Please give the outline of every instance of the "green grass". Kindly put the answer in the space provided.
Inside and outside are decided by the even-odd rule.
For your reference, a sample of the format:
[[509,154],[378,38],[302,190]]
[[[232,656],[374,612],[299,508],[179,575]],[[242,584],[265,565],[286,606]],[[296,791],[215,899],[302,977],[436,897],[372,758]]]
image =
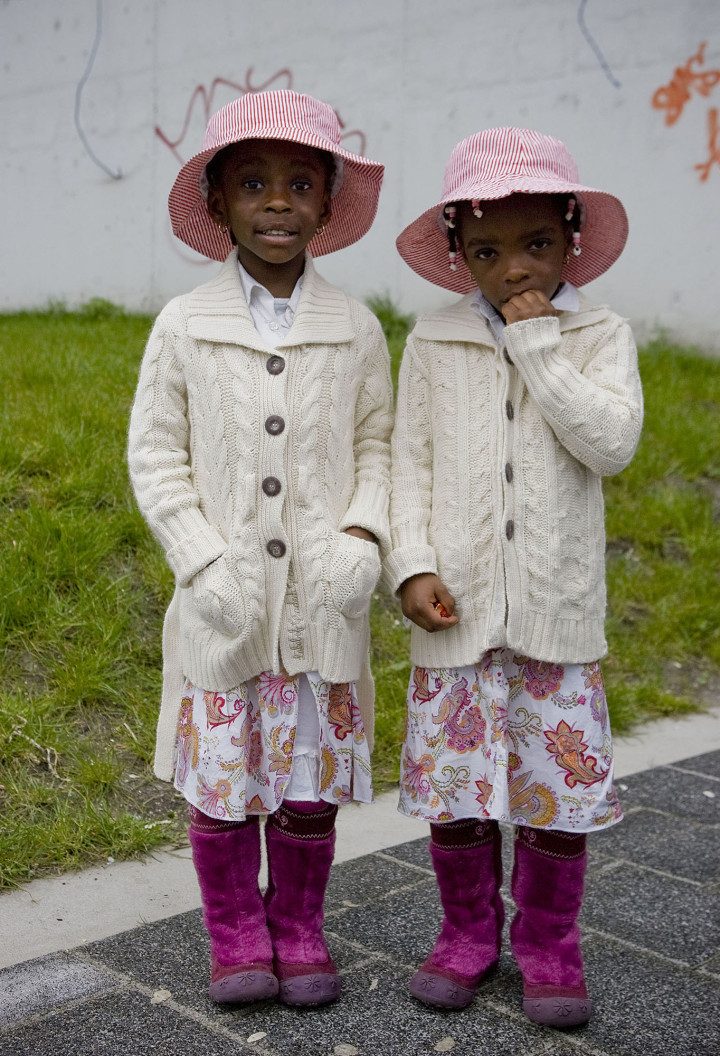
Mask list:
[[[170,787],[152,777],[151,766],[160,679],[161,618],[172,591],[172,578],[132,501],[125,464],[126,427],[140,359],[151,321],[95,300],[79,312],[51,311],[0,316],[0,381],[5,411],[0,420],[0,597],[0,636],[3,676],[0,689],[0,887],[112,857],[131,857],[184,838],[185,809]],[[720,683],[718,570],[720,501],[720,364],[658,341],[644,350],[641,362],[648,408],[643,442],[631,468],[607,483],[611,655],[605,663],[614,729],[625,730],[645,718],[698,707]],[[396,600],[378,592],[371,612],[377,696],[375,786],[379,790],[396,780],[408,674],[408,639]],[[397,314],[386,296],[373,302],[389,337],[395,377],[410,319]]]

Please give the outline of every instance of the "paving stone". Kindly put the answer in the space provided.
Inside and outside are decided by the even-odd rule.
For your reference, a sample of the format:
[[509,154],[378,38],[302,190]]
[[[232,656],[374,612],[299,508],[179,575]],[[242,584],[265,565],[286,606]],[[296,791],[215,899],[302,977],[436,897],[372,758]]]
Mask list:
[[249,1048],[240,1045],[236,1047],[224,1037],[215,1035],[205,1027],[162,1004],[152,1005],[149,998],[137,992],[127,992],[84,1003],[42,1020],[18,1027],[0,1035],[0,1052],[20,1056],[147,1056],[152,1053],[161,1056],[229,1056],[233,1053],[249,1052]]
[[[622,793],[622,801],[625,811],[634,806],[644,806],[672,814],[679,817],[687,817],[706,824],[720,824],[720,789],[716,780],[710,780],[664,766],[648,772],[625,779],[628,789]],[[714,799],[703,795],[707,791],[714,792]]]
[[720,952],[717,955],[704,962],[701,967],[701,972],[704,973],[706,972],[716,977],[720,983]]
[[285,1056],[332,1056],[334,1047],[343,1044],[354,1046],[362,1056],[431,1056],[442,1039],[451,1037],[456,1041],[451,1056],[507,1056],[511,1053],[530,1054],[543,1051],[544,1032],[517,1015],[508,1015],[477,998],[468,1009],[458,1013],[445,1013],[427,1008],[408,996],[405,977],[383,967],[377,969],[371,966],[351,972],[345,977],[342,996],[338,1002],[318,1009],[305,1011],[275,1006],[270,1014],[259,1009],[249,1009],[237,1016],[226,1013],[225,1026],[245,1035],[256,1030],[268,1033],[263,1042]]
[[326,912],[329,913],[347,903],[357,906],[384,896],[394,889],[422,882],[422,876],[416,870],[396,863],[376,854],[372,854],[343,863],[333,868],[326,896]]
[[5,1026],[12,1023],[117,986],[116,981],[110,976],[97,969],[79,962],[66,955],[58,954],[23,963],[0,971],[0,1026]]
[[720,911],[720,898],[681,880],[661,875],[630,865],[621,865],[589,873],[581,922],[585,927],[594,928],[692,966],[711,957],[717,946],[717,922]]
[[[191,911],[85,946],[87,955],[153,990],[168,990],[175,1000],[212,1018],[218,1015],[218,1008],[208,997],[210,962],[209,940],[205,931],[200,911]],[[347,929],[337,939],[334,934],[343,913],[328,919],[328,947],[341,973],[368,959],[367,953],[344,941]]]
[[414,888],[412,892],[391,895],[380,902],[371,903],[358,909],[349,910],[343,915],[332,920],[332,930],[342,937],[408,965],[419,963],[428,955],[435,941],[442,917],[438,890],[434,877],[428,877],[426,881]]
[[673,768],[696,771],[705,774],[720,778],[720,751],[715,751],[692,757],[672,764]]
[[380,853],[385,855],[389,855],[402,861],[408,862],[414,865],[432,872],[432,863],[429,850],[429,835],[414,841],[404,843],[392,848],[386,850]]
[[[522,981],[508,950],[507,934],[498,972],[483,987],[470,1008],[460,1013],[442,1013],[425,1008],[410,997],[406,986],[413,970],[432,948],[441,920],[440,898],[430,862],[427,837],[334,868],[329,890],[327,929],[330,947],[345,980],[341,1001],[326,1008],[302,1011],[267,1002],[246,1008],[214,1006],[207,997],[209,946],[199,911],[182,914],[85,946],[76,955],[56,955],[0,972],[0,1052],[20,1056],[144,1056],[155,1052],[175,1056],[230,1056],[254,1051],[245,1040],[258,1031],[266,1035],[254,1049],[265,1056],[332,1056],[342,1044],[356,1048],[359,1056],[421,1056],[435,1052],[439,1041],[454,1039],[453,1056],[718,1056],[720,1045],[720,955],[716,941],[720,886],[717,871],[716,803],[701,793],[710,784],[720,752],[683,761],[701,777],[670,767],[625,779],[626,822],[589,840],[591,860],[582,920],[587,977],[597,1012],[587,1028],[565,1034],[533,1026],[521,1015]],[[154,990],[169,990],[180,1011],[151,1001],[134,987],[135,981]],[[503,825],[503,853],[507,886],[512,854],[512,831]],[[668,811],[676,817],[673,839],[668,841],[668,821],[656,812]],[[102,968],[118,970],[128,981],[120,982]],[[695,971],[666,960],[687,961]]]
[[597,937],[592,937],[583,946],[589,990],[594,1002],[594,1016],[582,1033],[582,1042],[613,1056],[717,1056],[720,1051],[720,983],[694,972],[677,968]]
[[717,845],[715,839],[704,840],[706,826],[686,819],[682,825],[669,824],[666,816],[645,808],[641,808],[627,815],[621,823],[602,833],[592,834],[587,841],[593,865],[603,863],[610,859],[621,859],[665,871],[675,876],[707,883],[720,878],[720,855],[717,848],[720,843],[720,826],[717,833]]

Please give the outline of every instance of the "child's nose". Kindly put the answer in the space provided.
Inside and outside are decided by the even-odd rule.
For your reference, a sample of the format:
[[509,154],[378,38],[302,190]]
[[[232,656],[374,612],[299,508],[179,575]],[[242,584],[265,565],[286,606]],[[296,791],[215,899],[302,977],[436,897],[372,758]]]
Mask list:
[[268,194],[265,204],[266,209],[274,211],[288,211],[291,207],[288,195],[283,188],[278,187],[276,188],[271,188]]
[[528,275],[528,269],[526,260],[523,257],[517,256],[509,260],[506,268],[505,275],[506,281],[512,283],[516,283],[524,280]]

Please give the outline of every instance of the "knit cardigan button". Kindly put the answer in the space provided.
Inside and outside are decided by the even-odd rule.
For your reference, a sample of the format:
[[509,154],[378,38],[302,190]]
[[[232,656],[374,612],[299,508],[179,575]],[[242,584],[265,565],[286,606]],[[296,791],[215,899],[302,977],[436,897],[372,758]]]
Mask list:
[[514,524],[513,520],[509,520],[506,524],[506,536],[508,540],[512,540],[514,533]]
[[266,362],[266,368],[269,373],[273,375],[279,375],[285,368],[285,360],[280,356],[271,356]]
[[272,435],[278,435],[284,431],[285,427],[285,421],[280,415],[270,415],[265,422],[265,428],[268,433]]
[[508,399],[505,406],[506,414],[508,420],[512,420],[514,417],[514,410],[512,402]]
[[286,546],[282,540],[275,539],[271,539],[266,545],[267,552],[274,558],[282,558],[286,552]]
[[505,473],[506,479],[508,483],[512,483],[513,477],[513,470],[512,466],[510,462],[507,462],[505,468]]
[[277,477],[269,476],[262,481],[262,489],[265,495],[272,497],[280,493],[281,489],[281,483]]

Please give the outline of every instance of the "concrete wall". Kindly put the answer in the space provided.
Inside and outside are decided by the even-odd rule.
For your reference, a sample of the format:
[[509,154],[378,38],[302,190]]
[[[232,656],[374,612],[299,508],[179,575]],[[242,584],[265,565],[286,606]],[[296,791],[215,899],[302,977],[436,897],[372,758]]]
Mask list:
[[[212,268],[171,236],[166,199],[180,163],[198,150],[207,116],[241,91],[262,87],[294,87],[333,103],[346,127],[346,145],[386,163],[386,176],[377,223],[365,240],[321,262],[322,273],[358,296],[387,291],[403,308],[415,311],[453,299],[412,273],[395,252],[394,239],[403,226],[439,197],[443,166],[454,142],[484,126],[510,124],[536,128],[564,139],[579,163],[581,180],[621,196],[630,216],[631,235],[625,255],[590,291],[633,319],[642,337],[660,326],[683,339],[720,350],[717,324],[718,274],[714,248],[720,243],[720,6],[716,0],[447,0],[365,0],[361,4],[331,0],[202,0],[0,0],[0,95],[3,275],[0,308],[6,310],[63,299],[72,305],[98,295],[136,309],[153,309],[212,273]],[[99,12],[101,32],[89,74]]]

